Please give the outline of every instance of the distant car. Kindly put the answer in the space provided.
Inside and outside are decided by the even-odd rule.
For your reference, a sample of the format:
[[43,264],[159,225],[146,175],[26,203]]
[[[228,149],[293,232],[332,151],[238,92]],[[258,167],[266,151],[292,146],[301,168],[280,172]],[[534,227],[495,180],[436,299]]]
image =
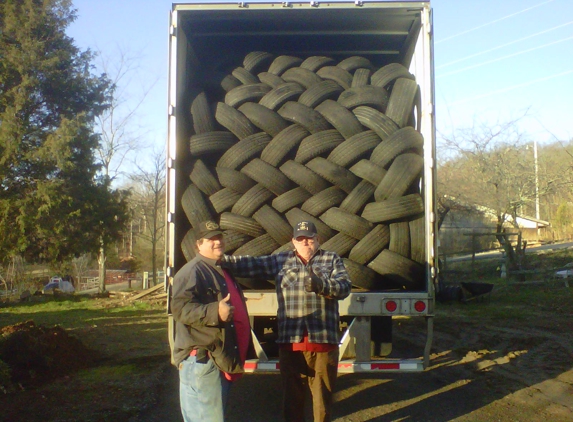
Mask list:
[[58,276],[53,276],[50,280],[42,289],[43,293],[53,293],[55,289],[65,293],[73,293],[75,290],[72,284],[68,281],[64,280]]
[[571,267],[571,269],[562,270],[555,272],[555,276],[558,278],[566,278],[573,277],[573,263],[569,263],[564,266],[565,267]]

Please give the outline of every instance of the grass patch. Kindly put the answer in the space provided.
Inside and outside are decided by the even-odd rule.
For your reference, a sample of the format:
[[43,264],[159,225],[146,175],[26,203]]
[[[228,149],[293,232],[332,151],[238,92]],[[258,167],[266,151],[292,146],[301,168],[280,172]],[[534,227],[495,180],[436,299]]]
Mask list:
[[100,352],[105,356],[114,356],[128,358],[148,355],[169,354],[169,348],[167,340],[167,318],[164,305],[140,301],[123,303],[113,299],[74,295],[67,297],[46,296],[40,297],[38,302],[11,303],[0,308],[0,327],[7,326],[30,320],[34,321],[36,325],[51,327],[58,325],[81,340],[88,348]]

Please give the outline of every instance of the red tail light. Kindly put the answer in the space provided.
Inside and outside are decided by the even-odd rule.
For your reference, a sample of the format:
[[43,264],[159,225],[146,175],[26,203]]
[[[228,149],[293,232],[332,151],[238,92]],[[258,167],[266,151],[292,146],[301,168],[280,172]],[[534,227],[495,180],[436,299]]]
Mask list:
[[395,312],[397,309],[397,303],[394,301],[388,301],[385,303],[385,307],[388,312]]
[[418,312],[422,312],[425,311],[426,307],[426,306],[425,302],[421,301],[416,301],[414,305],[414,309]]

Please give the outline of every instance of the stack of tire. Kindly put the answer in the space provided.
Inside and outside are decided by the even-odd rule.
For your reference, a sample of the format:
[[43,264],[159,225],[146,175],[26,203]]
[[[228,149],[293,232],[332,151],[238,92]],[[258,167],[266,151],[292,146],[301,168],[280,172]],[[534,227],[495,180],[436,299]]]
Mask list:
[[[423,139],[416,127],[420,119],[419,88],[413,75],[401,64],[393,63],[376,69],[367,58],[355,56],[336,62],[329,57],[315,56],[303,59],[291,56],[277,56],[264,52],[252,52],[219,83],[224,93],[221,98],[208,98],[207,90],[199,90],[192,97],[190,107],[192,131],[189,142],[192,165],[190,183],[181,198],[181,204],[193,228],[204,219],[216,219],[225,232],[226,252],[238,255],[260,255],[276,253],[291,248],[292,226],[302,219],[314,221],[321,236],[323,249],[335,251],[343,258],[355,288],[370,290],[424,290],[425,269],[423,201],[420,181],[423,170]],[[181,248],[187,260],[193,259],[195,238],[191,229],[182,241]],[[241,280],[247,288],[272,288],[268,282]]]

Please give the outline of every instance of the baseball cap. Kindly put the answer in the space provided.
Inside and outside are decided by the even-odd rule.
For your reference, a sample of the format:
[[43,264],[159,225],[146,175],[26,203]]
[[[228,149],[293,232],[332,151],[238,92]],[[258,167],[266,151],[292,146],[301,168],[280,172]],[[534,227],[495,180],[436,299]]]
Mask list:
[[317,230],[315,224],[309,221],[301,221],[295,225],[294,229],[293,238],[296,238],[301,236],[308,237],[315,237],[317,234]]
[[195,235],[197,240],[202,239],[200,238],[205,238],[209,239],[217,235],[224,234],[221,230],[219,225],[215,222],[211,220],[207,220],[200,223],[195,230]]

